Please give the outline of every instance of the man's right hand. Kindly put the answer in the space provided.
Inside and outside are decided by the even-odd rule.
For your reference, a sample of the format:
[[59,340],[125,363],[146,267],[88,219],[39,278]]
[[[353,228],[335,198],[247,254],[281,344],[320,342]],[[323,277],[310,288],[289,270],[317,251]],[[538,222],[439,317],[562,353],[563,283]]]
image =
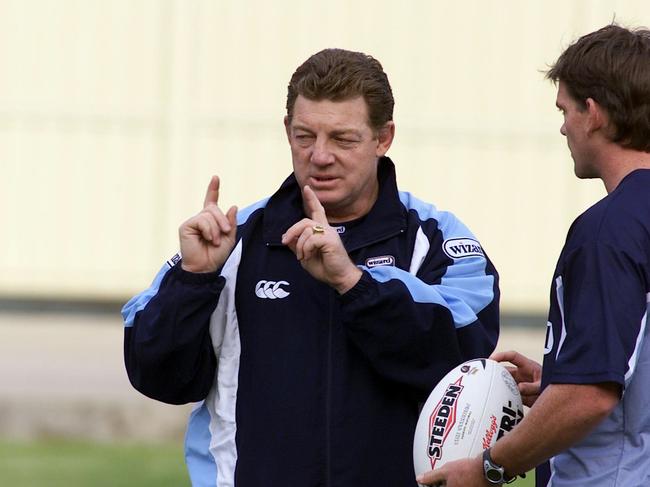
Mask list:
[[207,190],[202,211],[186,221],[179,228],[180,251],[182,258],[181,267],[187,271],[197,273],[213,272],[221,268],[230,254],[235,244],[237,224],[236,220],[237,208],[233,205],[225,215],[218,207],[219,189],[220,182],[218,176],[213,176]]
[[524,405],[531,407],[539,396],[540,392],[542,368],[540,364],[515,351],[509,351],[505,352],[495,352],[489,358],[498,362],[510,362],[515,367],[506,366],[507,370],[510,372],[517,384],[522,397],[522,401]]

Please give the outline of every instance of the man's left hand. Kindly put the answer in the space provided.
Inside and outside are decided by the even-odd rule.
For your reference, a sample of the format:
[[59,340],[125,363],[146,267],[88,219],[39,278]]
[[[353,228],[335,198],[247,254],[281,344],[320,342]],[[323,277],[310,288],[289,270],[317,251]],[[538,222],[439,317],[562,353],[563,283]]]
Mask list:
[[481,457],[476,458],[459,460],[447,463],[439,468],[420,475],[416,479],[419,484],[423,485],[453,487],[493,487],[484,477],[482,462]]
[[328,223],[325,211],[313,190],[308,185],[303,188],[303,199],[306,212],[309,217],[301,220],[288,229],[282,238],[282,243],[287,246],[295,253],[303,268],[315,278],[328,284],[337,290],[338,294],[343,294],[353,287],[361,279],[362,272],[350,259],[338,234]]

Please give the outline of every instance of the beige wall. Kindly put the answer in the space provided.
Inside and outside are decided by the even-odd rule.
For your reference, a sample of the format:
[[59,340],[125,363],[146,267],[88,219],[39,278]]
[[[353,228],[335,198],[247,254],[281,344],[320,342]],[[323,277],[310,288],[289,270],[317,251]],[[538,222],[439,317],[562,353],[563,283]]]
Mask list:
[[555,88],[539,73],[574,38],[616,19],[623,24],[650,24],[647,0],[413,1],[332,0],[328,2],[183,0],[0,0],[0,297],[122,299],[146,286],[163,261],[176,251],[176,229],[180,221],[199,209],[210,174],[222,176],[222,204],[246,205],[272,192],[291,169],[282,124],[287,81],[296,66],[314,51],[334,46],[370,52],[382,62],[392,82],[396,103],[397,139],[389,154],[397,161],[400,187],[457,214],[474,230],[499,268],[502,278],[503,308],[510,311],[539,311],[545,309],[550,277],[567,228],[575,216],[604,193],[601,183],[575,181],[568,152],[559,131],[561,118],[554,108]]

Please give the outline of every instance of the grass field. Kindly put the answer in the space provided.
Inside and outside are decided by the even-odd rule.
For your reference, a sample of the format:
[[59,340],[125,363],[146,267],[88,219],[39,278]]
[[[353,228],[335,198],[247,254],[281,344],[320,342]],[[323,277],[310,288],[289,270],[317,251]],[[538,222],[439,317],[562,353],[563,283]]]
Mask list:
[[0,485],[16,487],[79,487],[83,486],[102,487],[181,487],[190,485],[185,469],[181,444],[175,445],[102,444],[92,443],[54,441],[31,443],[12,443],[0,440]]
[[[181,487],[190,485],[183,461],[182,445],[105,444],[63,441],[51,441],[32,443],[15,443],[0,441],[0,485],[16,487],[143,487]],[[520,479],[509,485],[513,487],[534,487],[534,477],[530,473],[526,479]]]
[[535,487],[534,470],[533,472],[529,472],[526,476],[526,478],[519,478],[514,482],[510,484],[505,484],[514,487]]

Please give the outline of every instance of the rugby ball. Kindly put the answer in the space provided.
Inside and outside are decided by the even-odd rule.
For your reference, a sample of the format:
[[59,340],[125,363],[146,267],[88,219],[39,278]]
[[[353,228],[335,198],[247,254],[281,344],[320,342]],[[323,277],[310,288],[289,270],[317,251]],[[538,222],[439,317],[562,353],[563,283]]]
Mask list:
[[434,388],[421,410],[414,436],[413,452],[414,466],[416,475],[438,468],[450,461],[478,456],[523,419],[523,406],[520,394],[516,383],[505,367],[494,361],[487,359],[474,359],[461,364],[449,372]]

